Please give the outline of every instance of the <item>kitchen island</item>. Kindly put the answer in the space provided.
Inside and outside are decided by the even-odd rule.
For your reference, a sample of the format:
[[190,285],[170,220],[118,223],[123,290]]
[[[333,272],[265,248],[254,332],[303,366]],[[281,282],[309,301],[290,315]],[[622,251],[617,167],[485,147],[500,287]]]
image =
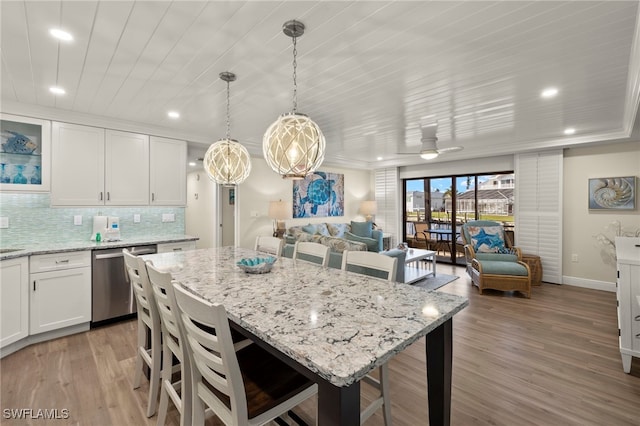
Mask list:
[[319,386],[318,425],[359,425],[360,381],[367,373],[383,364],[417,340],[426,336],[427,365],[430,424],[448,425],[450,416],[452,360],[452,317],[469,303],[467,298],[410,286],[285,258],[279,258],[270,273],[255,275],[245,273],[235,265],[241,258],[257,256],[257,252],[243,248],[224,247],[187,252],[147,255],[142,258],[153,262],[156,267],[172,273],[173,278],[194,293],[214,303],[221,303],[225,306],[232,324],[264,348],[316,382]]

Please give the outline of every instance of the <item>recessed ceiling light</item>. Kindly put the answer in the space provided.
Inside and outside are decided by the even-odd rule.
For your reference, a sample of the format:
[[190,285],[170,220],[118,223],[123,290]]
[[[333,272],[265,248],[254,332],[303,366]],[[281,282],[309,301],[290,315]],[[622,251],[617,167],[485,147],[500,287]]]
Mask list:
[[176,111],[170,111],[166,114],[171,118],[176,119],[180,117],[180,114]]
[[551,98],[555,97],[558,93],[558,89],[553,87],[549,87],[551,88],[544,89],[541,93],[541,97],[546,98]]
[[69,33],[60,29],[53,28],[48,32],[54,37],[60,40],[67,41],[69,41],[73,40],[73,36]]
[[570,135],[575,134],[576,130],[575,128],[567,128],[564,130],[564,134],[566,135]]
[[383,160],[383,157],[379,157],[381,156],[377,157],[378,162],[379,161]]
[[188,165],[194,167],[196,166],[196,163],[194,162],[189,162]]
[[55,94],[58,95],[64,95],[66,92],[63,88],[55,86],[53,86],[49,88],[49,90],[50,92]]

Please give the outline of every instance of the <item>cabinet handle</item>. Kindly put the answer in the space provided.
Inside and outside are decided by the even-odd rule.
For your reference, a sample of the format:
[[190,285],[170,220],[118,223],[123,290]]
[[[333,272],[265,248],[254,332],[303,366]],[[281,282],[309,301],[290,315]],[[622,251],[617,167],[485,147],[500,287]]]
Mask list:
[[69,260],[67,259],[65,260],[55,261],[56,264],[65,264],[69,263]]
[[110,192],[107,191],[107,201],[110,201]]
[[182,248],[173,248],[173,251],[182,251]]
[[103,192],[100,192],[100,201],[103,201]]
[[636,321],[640,321],[640,315],[638,315],[634,317],[635,322]]
[[34,280],[33,283],[33,291],[36,291],[36,280]]
[[154,193],[150,194],[152,195],[152,202],[155,201],[155,194]]

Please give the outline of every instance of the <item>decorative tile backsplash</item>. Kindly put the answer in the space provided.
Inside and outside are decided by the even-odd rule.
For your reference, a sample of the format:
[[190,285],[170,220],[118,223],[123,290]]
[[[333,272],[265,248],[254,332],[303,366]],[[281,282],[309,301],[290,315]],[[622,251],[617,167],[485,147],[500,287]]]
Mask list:
[[[119,216],[121,235],[123,240],[136,237],[174,235],[184,234],[185,230],[184,213],[184,207],[151,207],[147,206],[129,207],[86,207],[54,208],[50,207],[50,195],[46,193],[0,193],[0,217],[7,217],[9,222],[9,228],[0,229],[0,246],[7,247],[39,242],[65,242],[88,241],[91,237],[93,226],[93,215]],[[175,214],[175,222],[162,222],[162,214]],[[74,218],[77,214],[82,216],[82,225],[74,225]],[[134,223],[134,214],[140,214],[140,223]]]

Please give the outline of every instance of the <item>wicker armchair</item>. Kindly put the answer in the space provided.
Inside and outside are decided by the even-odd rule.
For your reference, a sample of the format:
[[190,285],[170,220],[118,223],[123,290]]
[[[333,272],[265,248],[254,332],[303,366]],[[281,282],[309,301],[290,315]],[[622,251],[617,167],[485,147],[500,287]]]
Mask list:
[[504,291],[520,291],[530,298],[531,294],[531,273],[527,264],[522,261],[522,254],[520,249],[516,247],[509,247],[509,241],[505,236],[504,229],[500,223],[491,221],[471,221],[462,225],[461,235],[465,244],[464,248],[467,265],[467,272],[471,277],[473,285],[477,286],[481,295],[486,288]]

